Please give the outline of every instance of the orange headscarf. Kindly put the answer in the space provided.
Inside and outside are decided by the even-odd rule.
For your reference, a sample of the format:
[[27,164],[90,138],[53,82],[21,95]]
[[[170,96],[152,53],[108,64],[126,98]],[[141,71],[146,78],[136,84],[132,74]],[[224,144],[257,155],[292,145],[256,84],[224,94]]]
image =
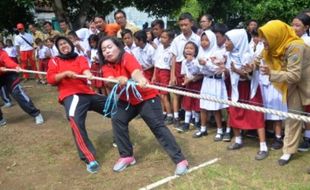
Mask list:
[[[260,37],[265,39],[269,45],[269,49],[263,51],[263,57],[268,66],[272,69],[270,70],[281,71],[287,68],[282,68],[282,58],[285,54],[287,47],[293,42],[299,44],[304,44],[303,40],[297,36],[294,30],[290,26],[283,22],[279,20],[272,20],[267,23],[263,26],[259,28],[258,32]],[[284,101],[286,101],[287,91],[287,82],[272,82],[275,88],[281,92]]]

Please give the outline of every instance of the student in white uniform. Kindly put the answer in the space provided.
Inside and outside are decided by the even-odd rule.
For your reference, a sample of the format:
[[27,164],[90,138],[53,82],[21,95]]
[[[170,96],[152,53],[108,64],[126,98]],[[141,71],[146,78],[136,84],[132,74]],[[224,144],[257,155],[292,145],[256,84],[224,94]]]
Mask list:
[[124,50],[129,53],[132,54],[133,50],[137,48],[136,43],[135,45],[133,36],[132,31],[128,29],[124,29],[121,33],[122,40],[124,44],[125,45]]
[[133,54],[138,61],[141,65],[144,73],[144,76],[150,81],[151,81],[153,77],[154,67],[154,60],[153,58],[155,53],[155,49],[147,42],[147,36],[145,31],[141,30],[139,31],[137,31],[134,35],[134,41],[138,48],[134,49]]
[[[171,44],[171,50],[173,54],[171,72],[170,82],[169,82],[171,86],[175,86],[177,88],[182,88],[183,78],[184,78],[181,74],[181,64],[184,59],[185,59],[183,53],[184,48],[185,44],[189,41],[190,41],[194,42],[198,47],[200,44],[200,37],[192,31],[192,27],[194,23],[193,16],[189,13],[182,13],[179,18],[178,21],[179,26],[181,31],[181,34],[174,38],[174,39]],[[179,95],[173,94],[173,104],[174,120],[174,124],[177,128],[180,124],[179,113],[181,96]]]
[[[158,85],[166,87],[169,85],[170,78],[170,74],[172,58],[171,46],[170,45],[174,37],[174,32],[169,30],[164,30],[161,34],[160,43],[155,52],[154,59],[154,66],[155,66],[153,78],[152,82],[153,82]],[[173,124],[173,115],[171,106],[170,97],[169,93],[165,91],[159,91],[160,93],[161,101],[163,109],[163,113],[166,117],[165,118],[165,125],[169,125]]]
[[[269,80],[269,76],[259,74],[259,83],[261,88],[264,106],[266,108],[274,109],[279,110],[285,112],[287,112],[287,104],[283,102],[283,99],[281,93],[276,89],[274,87]],[[273,114],[267,114],[266,112],[265,116],[265,120],[272,125],[272,127],[275,133],[275,138],[270,148],[274,150],[283,148],[282,133],[282,121],[285,120],[285,117],[278,116]],[[256,29],[254,29],[251,34],[252,38],[251,42],[249,43],[252,53],[253,51],[255,61],[259,62],[264,65],[261,55],[264,48],[263,44],[259,38],[258,33]]]
[[[217,43],[215,34],[211,30],[207,30],[202,33],[201,38],[201,43],[198,58],[200,65],[200,71],[204,76],[200,94],[204,96],[208,96],[226,100],[228,99],[227,92],[224,80],[224,70],[220,71],[218,64],[220,61],[223,65],[225,60],[222,51],[217,52]],[[222,104],[206,100],[200,99],[201,117],[201,129],[192,135],[194,138],[201,137],[207,134],[206,126],[208,121],[208,111],[214,111],[217,128],[217,132],[215,138],[214,136],[214,141],[221,141],[224,135],[224,131],[222,125],[222,118],[221,109],[224,109],[228,107],[226,104]]]

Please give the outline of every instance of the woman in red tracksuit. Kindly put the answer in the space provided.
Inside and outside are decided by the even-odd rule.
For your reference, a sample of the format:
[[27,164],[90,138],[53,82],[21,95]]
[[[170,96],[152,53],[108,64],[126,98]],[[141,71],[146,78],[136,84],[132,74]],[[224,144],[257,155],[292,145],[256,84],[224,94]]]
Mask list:
[[85,125],[85,121],[88,110],[94,111],[103,115],[103,110],[107,97],[96,94],[87,84],[87,79],[76,78],[76,75],[85,75],[90,79],[92,76],[86,58],[82,56],[78,56],[74,51],[74,46],[68,38],[60,36],[56,39],[55,44],[59,52],[58,56],[50,60],[48,65],[47,78],[49,84],[54,85],[58,87],[59,96],[58,98],[60,103],[64,106],[75,140],[80,158],[83,161],[87,164],[87,170],[91,173],[96,173],[99,169],[99,165],[95,157],[95,148],[88,137]]
[[[42,117],[40,110],[36,108],[29,96],[27,95],[20,84],[20,80],[17,72],[3,72],[5,68],[17,69],[19,70],[20,68],[8,55],[1,47],[0,49],[0,87],[4,86],[13,97],[22,109],[31,116],[35,118],[35,122],[38,126],[39,125],[44,123],[43,115]],[[0,127],[6,124],[6,120],[2,117],[2,113],[0,109]]]
[[[141,66],[132,54],[125,52],[124,47],[121,41],[115,38],[109,37],[105,37],[99,41],[98,52],[99,60],[102,64],[103,77],[119,80],[121,88],[117,90],[122,90],[128,79],[132,79],[138,83],[137,90],[140,94],[142,99],[137,98],[134,94],[132,90],[128,90],[128,98],[124,93],[119,97],[116,114],[112,114],[112,120],[113,132],[120,155],[120,159],[115,163],[113,170],[119,172],[123,170],[128,166],[135,164],[135,159],[133,156],[133,148],[129,138],[128,123],[139,114],[148,126],[159,142],[176,165],[175,174],[182,175],[186,173],[188,168],[188,163],[184,156],[173,135],[165,125],[159,96],[157,90],[143,87],[149,82],[144,75]],[[114,84],[107,83],[107,87],[112,87]]]

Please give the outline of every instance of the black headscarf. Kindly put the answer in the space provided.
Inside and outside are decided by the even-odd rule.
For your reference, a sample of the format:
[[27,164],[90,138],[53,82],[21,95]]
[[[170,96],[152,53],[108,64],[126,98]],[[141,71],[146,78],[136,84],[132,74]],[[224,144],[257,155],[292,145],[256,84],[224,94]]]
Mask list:
[[[57,37],[55,41],[55,45],[59,53],[58,57],[61,57],[59,58],[67,60],[69,59],[73,59],[77,57],[78,55],[75,51],[74,53],[74,49],[75,47],[71,41],[67,38],[63,36],[58,36],[60,37]],[[68,42],[68,43],[71,47],[71,52],[67,54],[60,53],[62,52],[59,49],[59,48],[58,44],[59,40],[64,40]]]

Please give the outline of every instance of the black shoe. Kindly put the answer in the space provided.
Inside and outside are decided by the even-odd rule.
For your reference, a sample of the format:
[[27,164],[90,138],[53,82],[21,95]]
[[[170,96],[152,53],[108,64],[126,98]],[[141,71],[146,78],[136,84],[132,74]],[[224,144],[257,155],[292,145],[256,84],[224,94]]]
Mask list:
[[184,123],[183,125],[178,127],[179,128],[176,128],[178,132],[183,133],[183,132],[187,132],[189,129],[189,123]]
[[191,136],[194,138],[199,138],[205,136],[207,136],[208,135],[207,130],[205,131],[201,132],[203,131],[197,131]]
[[229,150],[236,150],[242,148],[242,144],[236,143],[232,143],[234,144],[230,144],[227,148]]
[[268,151],[258,151],[256,156],[255,157],[256,160],[262,160],[266,158],[267,156],[268,158]]
[[283,166],[289,163],[290,159],[289,160],[279,159],[278,162],[279,165],[282,166]]
[[180,127],[180,120],[178,117],[177,119],[173,119],[173,122],[174,126],[176,129]]
[[306,152],[309,151],[310,147],[310,139],[306,137],[305,136],[303,142],[299,145],[298,150],[298,151],[302,152]]
[[231,134],[229,133],[225,133],[223,137],[223,140],[222,141],[226,142],[230,142],[231,140]]
[[174,123],[173,118],[174,117],[169,116],[167,117],[166,117],[164,121],[165,123],[165,125],[172,125]]
[[282,148],[283,146],[283,142],[281,138],[275,138],[273,144],[271,146],[272,151],[273,150],[277,150]]
[[222,141],[223,137],[223,134],[217,133],[215,137],[214,136],[214,141],[217,142]]

